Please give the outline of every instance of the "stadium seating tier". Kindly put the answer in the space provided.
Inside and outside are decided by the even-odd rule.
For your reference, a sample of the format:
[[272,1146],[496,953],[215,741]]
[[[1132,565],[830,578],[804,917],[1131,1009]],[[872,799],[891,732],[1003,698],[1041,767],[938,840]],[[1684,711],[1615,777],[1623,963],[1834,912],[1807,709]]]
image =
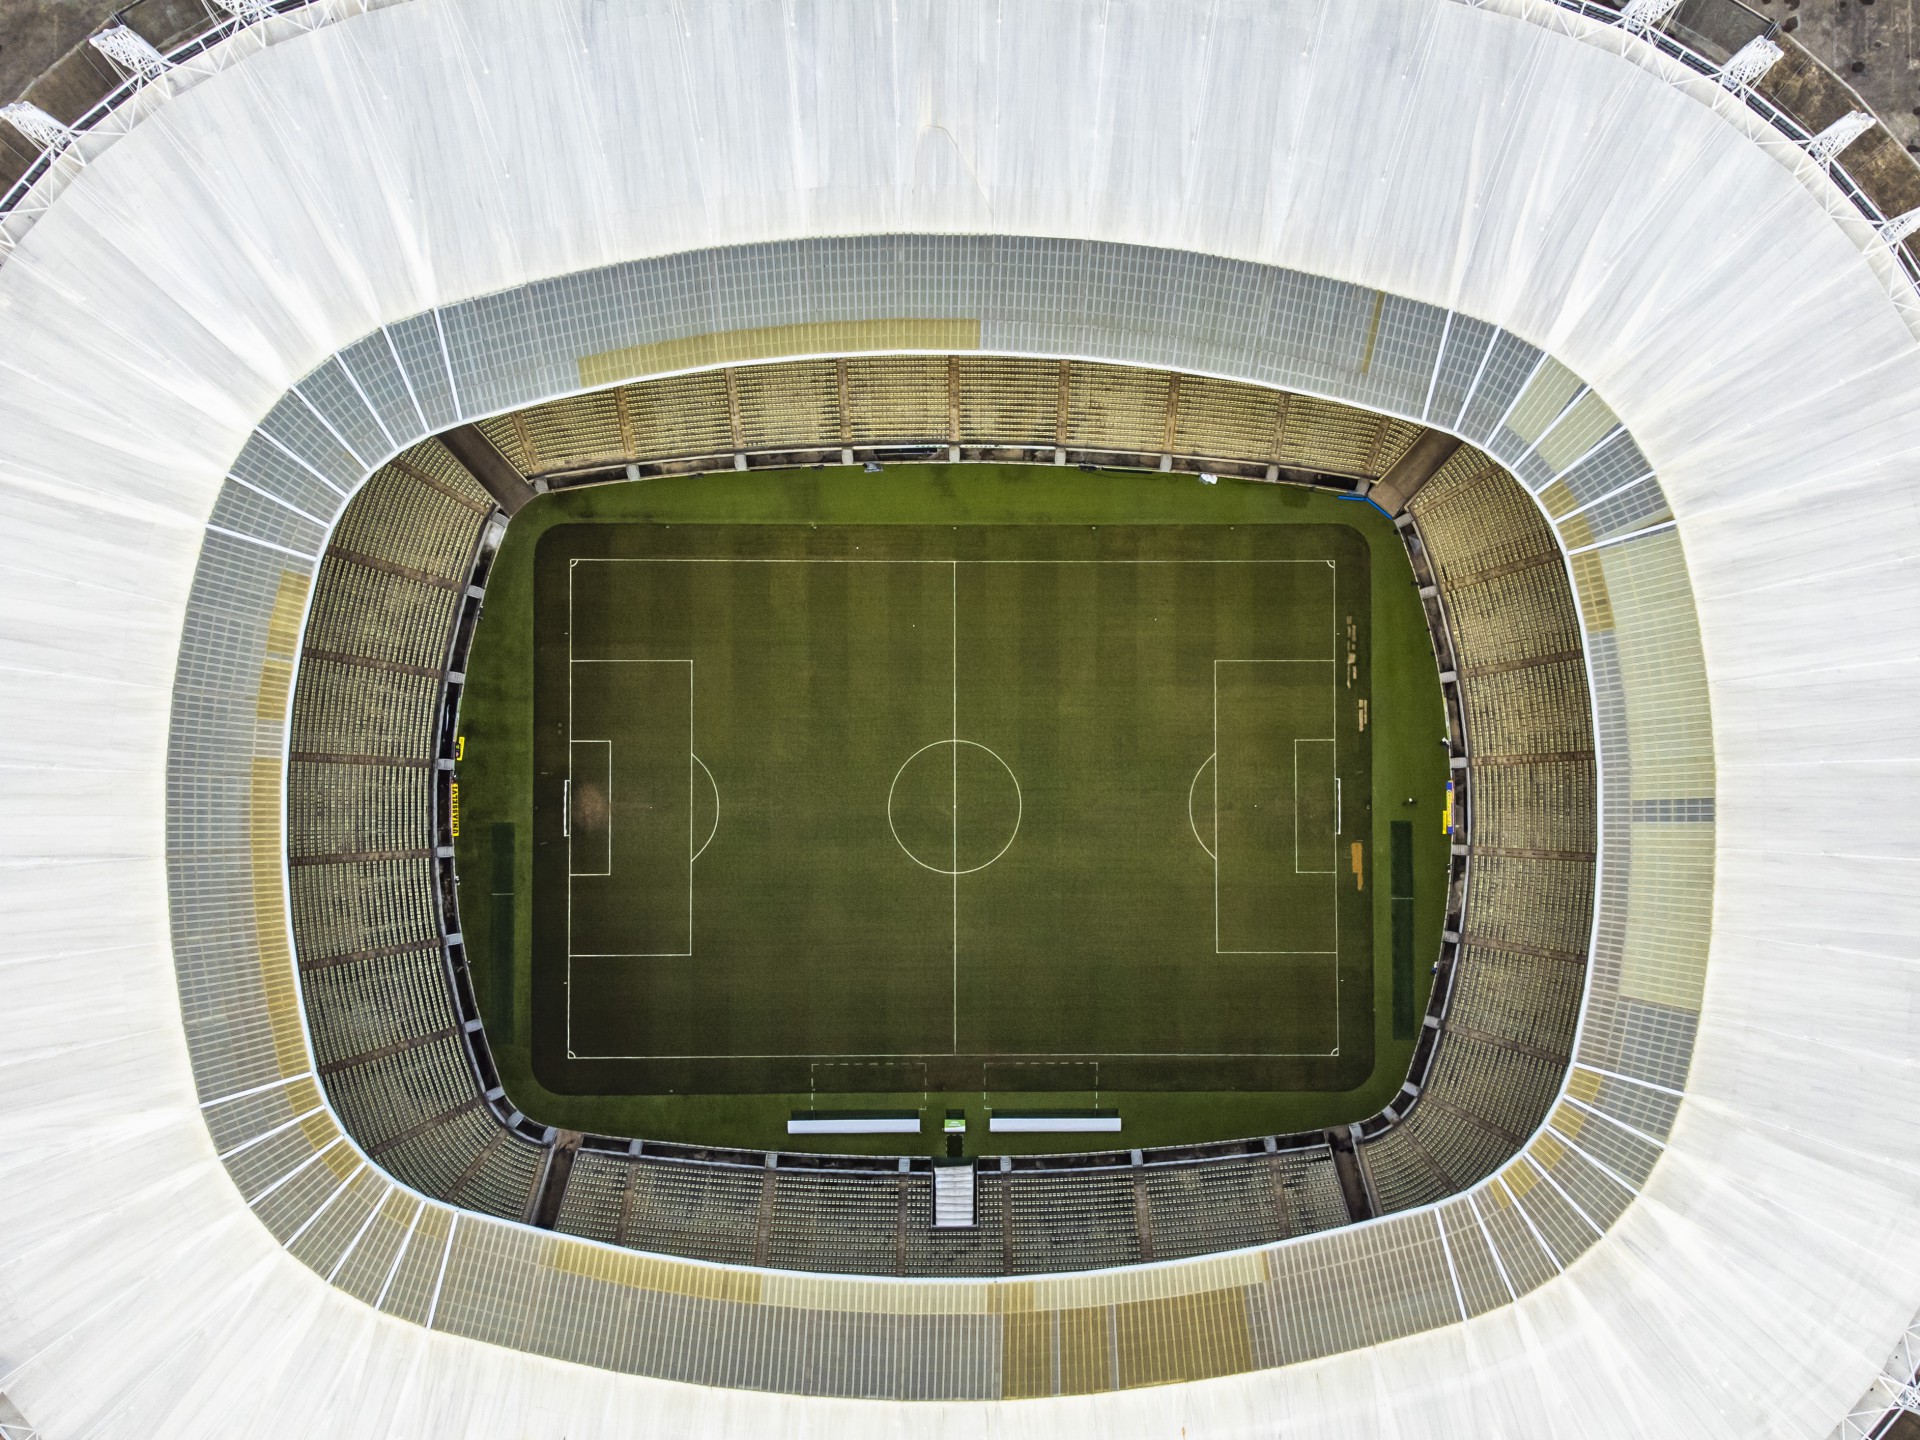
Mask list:
[[[508,1218],[530,1219],[547,1151],[511,1132],[482,1097],[463,1048],[432,898],[428,769],[450,629],[490,506],[445,446],[430,440],[374,474],[347,508],[317,579],[293,713],[288,825],[294,929],[322,1082],[359,1142],[426,1195]],[[1512,479],[1487,457],[1463,447],[1416,496],[1410,509],[1460,660],[1475,846],[1450,1018],[1409,1115],[1362,1141],[1359,1161],[1382,1211],[1426,1203],[1488,1174],[1542,1121],[1572,1049],[1591,904],[1594,797],[1591,727],[1576,614],[1552,532]],[[986,449],[1057,444],[1151,461],[1159,454],[1377,476],[1410,448],[1420,428],[1314,398],[1196,377],[1061,361],[905,356],[747,366],[616,387],[493,418],[481,431],[516,468],[556,474],[713,455],[955,440]],[[574,1155],[552,1215],[555,1229],[623,1247],[736,1265],[874,1275],[1042,1274],[1216,1253],[1342,1225],[1350,1218],[1331,1152],[1324,1146],[1247,1159],[1149,1158],[1138,1171],[984,1171],[973,1231],[933,1231],[929,1175],[703,1164],[589,1148]]]

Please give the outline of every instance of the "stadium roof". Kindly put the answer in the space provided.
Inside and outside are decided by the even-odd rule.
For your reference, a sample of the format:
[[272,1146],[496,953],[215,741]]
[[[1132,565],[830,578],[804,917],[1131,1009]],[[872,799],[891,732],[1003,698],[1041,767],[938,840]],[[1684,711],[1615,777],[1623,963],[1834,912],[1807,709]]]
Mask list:
[[[622,5],[566,0],[411,0],[368,11],[324,0],[311,14],[251,29],[147,88],[39,182],[0,267],[0,666],[5,666],[0,1070],[0,1389],[47,1435],[826,1431],[1328,1433],[1827,1434],[1867,1390],[1920,1304],[1920,1128],[1912,1103],[1915,972],[1915,512],[1904,494],[1920,451],[1920,300],[1896,256],[1822,165],[1721,86],[1619,29],[1536,0],[1265,0],[1261,3]],[[1657,469],[1684,542],[1711,689],[1718,814],[1711,955],[1685,1105],[1642,1196],[1568,1272],[1481,1318],[1323,1360],[1226,1379],[1076,1400],[900,1406],[695,1388],[565,1364],[381,1317],[290,1257],[246,1208],[216,1156],[190,1069],[169,929],[164,775],[181,624],[215,496],[252,429],[298,378],[380,325],[534,280],[708,247],[901,232],[1102,240],[1251,261],[1353,282],[1497,323],[1549,353],[1603,394]]]

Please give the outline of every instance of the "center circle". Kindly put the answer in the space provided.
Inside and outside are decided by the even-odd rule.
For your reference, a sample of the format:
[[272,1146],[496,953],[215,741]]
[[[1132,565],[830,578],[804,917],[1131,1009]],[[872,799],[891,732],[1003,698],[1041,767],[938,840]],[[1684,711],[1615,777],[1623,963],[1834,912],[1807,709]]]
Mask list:
[[895,773],[887,798],[888,823],[902,852],[923,868],[942,875],[959,876],[983,870],[1003,856],[1014,842],[1023,813],[1023,794],[1011,767],[991,748],[969,740],[953,739],[931,742],[912,753]]

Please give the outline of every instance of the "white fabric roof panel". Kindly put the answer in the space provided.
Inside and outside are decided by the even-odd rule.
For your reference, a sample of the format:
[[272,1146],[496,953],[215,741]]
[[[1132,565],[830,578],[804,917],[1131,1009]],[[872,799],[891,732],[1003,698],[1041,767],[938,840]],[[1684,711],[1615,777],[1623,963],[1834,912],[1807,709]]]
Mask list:
[[[599,1427],[1049,1433],[1065,1426],[1233,1431],[1823,1434],[1874,1375],[1920,1297],[1912,1077],[1912,664],[1899,653],[1913,610],[1913,515],[1899,488],[1920,448],[1920,367],[1898,280],[1852,216],[1746,118],[1722,116],[1553,11],[1526,19],[1426,0],[1238,5],[878,6],[588,7],[563,0],[413,0],[285,41],[182,90],[73,177],[0,269],[0,665],[6,668],[3,907],[5,1266],[0,1272],[1,1385],[47,1433],[582,1433]],[[1685,1109],[1643,1197],[1567,1275],[1470,1324],[1283,1370],[1093,1400],[888,1408],[681,1387],[562,1365],[378,1317],[285,1256],[220,1174],[187,1066],[166,927],[162,782],[175,653],[204,521],[248,432],[295,379],[381,323],[538,277],[713,245],[888,230],[1082,236],[1227,255],[1341,278],[1491,319],[1547,349],[1604,395],[1656,467],[1680,521],[1713,691],[1719,818],[1714,952]],[[751,304],[711,328],[765,323]]]

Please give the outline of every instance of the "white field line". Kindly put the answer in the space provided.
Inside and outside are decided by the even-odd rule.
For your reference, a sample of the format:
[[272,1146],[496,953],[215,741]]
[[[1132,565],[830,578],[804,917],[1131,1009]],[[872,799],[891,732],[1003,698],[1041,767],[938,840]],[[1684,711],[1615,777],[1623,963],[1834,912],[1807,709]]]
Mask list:
[[[1011,847],[1017,837],[1024,818],[1024,792],[1013,769],[998,752],[978,742],[967,740],[952,741],[943,739],[929,742],[910,754],[897,771],[889,788],[886,807],[890,832],[901,851],[917,865],[932,873],[957,878],[977,873],[996,863]],[[1016,793],[1016,817],[1009,838],[994,855],[978,864],[962,869],[932,864],[918,856],[899,834],[893,818],[893,807],[899,781],[919,757],[930,750],[943,747],[951,750],[954,756],[955,777],[953,783],[957,806],[957,755],[962,747],[977,750],[993,758],[1007,773]]]
[[[961,565],[1179,565],[1258,566],[1323,565],[1336,570],[1336,562],[1325,560],[1252,559],[976,560],[965,561],[820,557],[576,557],[570,560],[569,591],[569,734],[572,726],[572,666],[581,664],[682,663],[689,665],[689,751],[694,762],[706,767],[692,752],[692,660],[665,660],[575,659],[572,654],[573,615],[572,568],[582,564],[855,565],[946,565],[950,570],[950,625],[952,712],[952,835],[953,870],[958,871],[957,825],[958,821],[957,761],[958,757],[957,642],[957,576]],[[1335,950],[1283,950],[1248,952],[1218,952],[1218,859],[1212,850],[1207,851],[1215,862],[1215,925],[1216,953],[1269,954],[1283,956],[1333,956],[1336,961],[1336,1044],[1331,1051],[1190,1051],[996,1052],[992,1058],[1013,1063],[1097,1063],[1100,1058],[1238,1059],[1324,1058],[1338,1054],[1338,909],[1335,905]],[[650,1060],[671,1061],[704,1059],[793,1060],[848,1063],[847,1052],[769,1052],[746,1054],[701,1052],[684,1054],[578,1054],[571,1048],[571,961],[576,958],[686,958],[692,950],[673,956],[660,957],[651,952],[573,952],[569,944],[567,980],[568,1059],[641,1061]],[[1339,664],[1338,656],[1326,659],[1214,661],[1215,714],[1214,719],[1215,754],[1208,759],[1214,764],[1214,813],[1216,840],[1218,835],[1217,690],[1219,663]],[[957,897],[959,873],[953,873],[952,878],[953,950],[951,1007],[952,1025],[952,1054],[958,1054],[958,920]],[[866,1052],[862,1060],[923,1060],[925,1051],[904,1052]],[[1189,791],[1189,818],[1198,841],[1200,837],[1191,808],[1192,791],[1200,776],[1197,770]],[[1334,737],[1301,737],[1296,743],[1337,743]],[[689,869],[689,935],[692,928],[692,875]],[[571,937],[571,875],[569,881],[568,929]],[[1338,687],[1330,687],[1329,694],[1337,711]],[[692,842],[691,779],[690,775],[690,847]],[[1337,578],[1334,593],[1337,633]],[[1296,780],[1296,862],[1297,866],[1297,784]],[[692,856],[705,852],[705,843]],[[717,822],[717,782],[715,830]]]
[[[979,1059],[993,1063],[1095,1063],[1107,1059],[1323,1059],[1337,1056],[1337,1051],[1101,1051],[1093,1052],[981,1052]],[[753,1060],[802,1060],[823,1063],[854,1063],[849,1052],[704,1052],[675,1054],[657,1053],[639,1054],[599,1054],[571,1055],[572,1059],[624,1061]],[[879,1061],[896,1060],[923,1061],[936,1051],[921,1050],[908,1052],[864,1052],[861,1058]]]
[[[1213,847],[1209,846],[1198,830],[1197,821],[1193,809],[1193,797],[1200,777],[1215,761],[1215,756],[1209,755],[1196,771],[1189,787],[1188,804],[1188,812],[1190,827],[1198,843],[1211,860],[1218,861]],[[1217,873],[1216,875],[1216,905],[1217,903]],[[1217,945],[1217,915],[1216,917],[1216,947]],[[1216,816],[1217,814],[1217,786],[1216,788]]]

